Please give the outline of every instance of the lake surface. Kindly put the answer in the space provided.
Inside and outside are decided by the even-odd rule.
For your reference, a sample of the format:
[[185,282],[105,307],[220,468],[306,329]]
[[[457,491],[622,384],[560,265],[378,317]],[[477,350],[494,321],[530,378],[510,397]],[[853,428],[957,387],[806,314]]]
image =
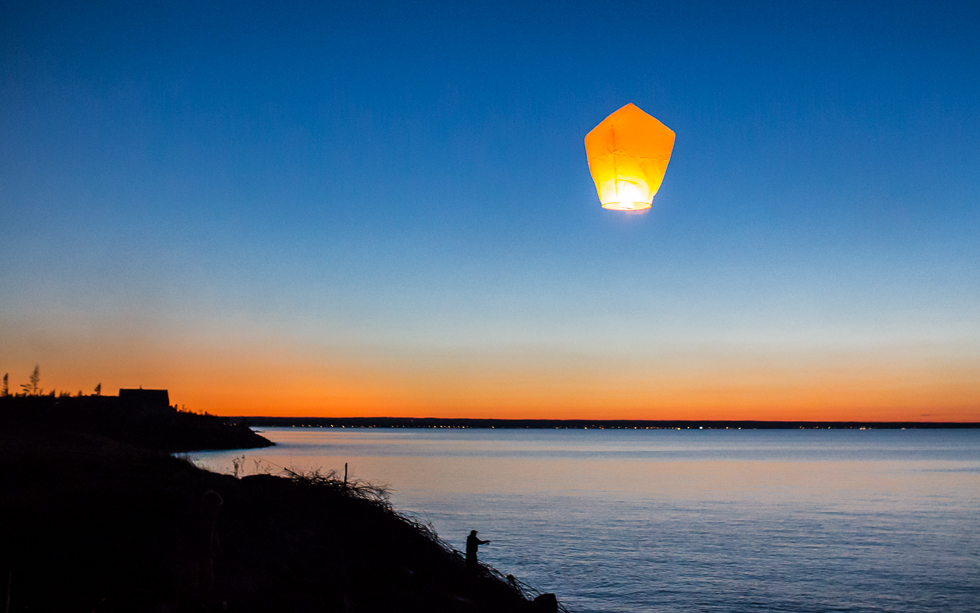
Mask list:
[[693,611],[755,612],[980,611],[980,430],[635,430],[535,430],[272,428],[261,431],[278,446],[260,450],[192,454],[196,464],[224,472],[233,471],[232,460],[245,455],[245,474],[285,467],[342,471],[347,461],[352,478],[387,484],[397,509],[428,520],[443,539],[462,551],[470,528],[493,542],[480,548],[480,559],[542,591],[554,592],[569,609],[580,612]]

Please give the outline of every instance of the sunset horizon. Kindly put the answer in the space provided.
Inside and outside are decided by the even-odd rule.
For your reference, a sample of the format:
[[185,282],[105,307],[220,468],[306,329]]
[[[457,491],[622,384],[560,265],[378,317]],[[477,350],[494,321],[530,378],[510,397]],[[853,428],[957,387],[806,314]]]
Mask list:
[[528,4],[502,9],[366,6],[233,9],[228,6],[68,8],[54,3],[48,10],[12,5],[4,8],[0,122],[0,371],[17,392],[38,363],[45,388],[73,393],[141,386],[170,389],[176,403],[220,415],[370,415],[527,418],[764,419],[980,421],[980,130],[977,63],[965,60],[978,39],[957,10],[927,11],[910,2],[883,16],[869,5],[842,6],[833,11],[750,3],[708,11],[630,3],[603,9],[607,26],[619,32],[645,22],[651,29],[634,50],[595,34],[596,6],[565,7],[559,28]]
[[165,2],[33,0],[0,3],[0,516],[8,529],[0,558],[0,597],[8,612],[329,613],[659,613],[707,611],[738,613],[976,613],[980,601],[980,1],[831,2],[599,0],[395,1],[172,0]]
[[[324,377],[311,378],[305,386],[296,372],[261,371],[253,375],[281,382],[283,388],[248,388],[245,383],[224,387],[211,380],[196,380],[192,372],[163,377],[114,377],[58,378],[42,367],[42,393],[92,394],[95,380],[104,395],[114,395],[119,388],[169,389],[172,404],[191,411],[229,416],[310,417],[384,417],[506,419],[676,420],[878,422],[979,422],[968,372],[962,372],[958,381],[946,371],[926,377],[900,377],[892,370],[843,374],[844,367],[823,370],[823,382],[802,381],[791,376],[735,371],[724,379],[714,378],[709,384],[664,373],[655,378],[646,373],[614,373],[587,378],[585,366],[577,371],[570,368],[564,379],[541,378],[512,387],[503,386],[514,373],[488,371],[476,376],[450,378],[451,385],[430,373],[410,372],[388,377],[386,385],[355,370],[338,368],[328,389],[323,387]],[[17,392],[26,377],[10,377],[10,394]],[[877,374],[872,386],[866,381]]]

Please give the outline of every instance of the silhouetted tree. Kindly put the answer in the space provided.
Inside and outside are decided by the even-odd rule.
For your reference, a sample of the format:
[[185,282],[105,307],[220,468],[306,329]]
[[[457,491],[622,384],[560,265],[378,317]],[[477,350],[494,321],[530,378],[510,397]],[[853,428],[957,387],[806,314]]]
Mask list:
[[2,380],[2,391],[0,391],[0,396],[5,396],[9,395],[9,389],[8,385],[9,377],[9,373],[5,373]]
[[94,391],[94,395],[99,396],[101,395],[101,382],[95,386]]
[[38,395],[42,392],[39,389],[39,382],[40,378],[39,371],[39,366],[37,363],[31,375],[29,380],[32,388],[32,393]]

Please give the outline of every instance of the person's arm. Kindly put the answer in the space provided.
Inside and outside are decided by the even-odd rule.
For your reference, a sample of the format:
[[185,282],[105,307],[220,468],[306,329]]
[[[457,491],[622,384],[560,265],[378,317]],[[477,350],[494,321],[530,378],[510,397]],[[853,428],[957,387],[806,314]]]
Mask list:
[[488,540],[482,540],[478,542],[482,545],[483,544],[488,544],[492,541]]

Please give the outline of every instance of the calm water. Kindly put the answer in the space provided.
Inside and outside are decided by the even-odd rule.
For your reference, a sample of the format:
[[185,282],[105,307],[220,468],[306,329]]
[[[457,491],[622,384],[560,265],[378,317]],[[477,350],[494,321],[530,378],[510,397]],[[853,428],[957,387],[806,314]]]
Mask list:
[[[276,467],[339,469],[348,461],[353,477],[389,485],[396,508],[429,519],[441,537],[461,551],[470,528],[493,543],[481,548],[481,559],[543,591],[552,591],[574,612],[632,611],[815,611],[980,611],[980,430],[753,431],[441,430],[283,428],[263,431],[279,446],[245,453],[245,473]],[[239,452],[193,454],[197,464],[229,473]]]

